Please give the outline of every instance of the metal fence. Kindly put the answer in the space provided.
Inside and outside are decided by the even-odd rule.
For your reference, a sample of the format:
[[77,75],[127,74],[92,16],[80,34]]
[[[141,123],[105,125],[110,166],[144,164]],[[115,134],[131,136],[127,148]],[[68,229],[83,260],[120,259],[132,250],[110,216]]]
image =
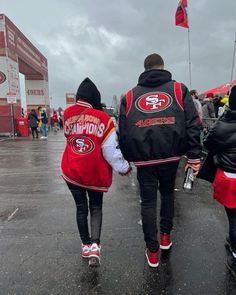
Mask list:
[[218,120],[218,118],[203,118],[202,122],[203,120],[203,127],[204,127],[208,128]]

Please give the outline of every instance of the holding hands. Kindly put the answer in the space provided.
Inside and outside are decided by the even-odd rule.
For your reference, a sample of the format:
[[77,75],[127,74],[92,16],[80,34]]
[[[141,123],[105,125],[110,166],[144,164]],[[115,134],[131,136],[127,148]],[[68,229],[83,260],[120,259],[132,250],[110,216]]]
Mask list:
[[127,176],[131,175],[132,171],[132,169],[131,165],[129,165],[128,170],[124,173],[118,173],[122,176]]

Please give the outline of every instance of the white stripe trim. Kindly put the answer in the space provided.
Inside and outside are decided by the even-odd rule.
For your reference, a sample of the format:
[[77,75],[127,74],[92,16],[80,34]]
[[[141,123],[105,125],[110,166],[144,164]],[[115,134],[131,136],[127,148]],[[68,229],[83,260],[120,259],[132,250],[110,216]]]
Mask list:
[[226,177],[236,179],[236,173],[232,173],[226,172],[224,171],[225,176],[228,176]]
[[75,103],[78,105],[84,106],[87,107],[92,108],[92,105],[84,101],[80,100],[79,100]]
[[172,158],[168,158],[155,160],[144,161],[134,162],[134,165],[138,167],[141,166],[155,165],[158,164],[166,163],[179,161],[181,157],[170,157]]
[[188,161],[186,162],[191,163],[200,163],[200,159],[188,159]]
[[106,192],[108,191],[108,187],[103,187],[89,186],[83,185],[73,180],[72,180],[66,176],[66,175],[62,173],[62,176],[66,182],[70,182],[72,184],[88,189],[98,191]]

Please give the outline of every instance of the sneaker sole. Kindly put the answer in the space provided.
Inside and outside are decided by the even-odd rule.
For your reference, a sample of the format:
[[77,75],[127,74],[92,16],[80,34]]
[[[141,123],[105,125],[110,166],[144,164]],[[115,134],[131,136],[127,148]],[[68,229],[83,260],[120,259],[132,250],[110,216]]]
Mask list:
[[156,264],[149,263],[151,262],[149,261],[147,253],[145,253],[147,260],[149,266],[155,268],[159,266],[159,262]]
[[89,262],[89,267],[99,267],[101,263],[100,264],[100,259],[97,257],[90,257]]
[[167,246],[160,245],[160,249],[165,250],[169,250],[172,246],[172,242]]
[[87,255],[80,255],[84,258],[90,258],[89,254]]

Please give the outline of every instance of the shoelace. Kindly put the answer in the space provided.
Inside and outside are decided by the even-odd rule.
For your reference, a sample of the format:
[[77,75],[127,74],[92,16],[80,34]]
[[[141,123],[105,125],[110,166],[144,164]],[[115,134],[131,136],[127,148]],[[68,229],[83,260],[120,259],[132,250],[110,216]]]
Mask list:
[[90,249],[91,252],[99,252],[100,250],[101,249],[97,246],[92,246]]

